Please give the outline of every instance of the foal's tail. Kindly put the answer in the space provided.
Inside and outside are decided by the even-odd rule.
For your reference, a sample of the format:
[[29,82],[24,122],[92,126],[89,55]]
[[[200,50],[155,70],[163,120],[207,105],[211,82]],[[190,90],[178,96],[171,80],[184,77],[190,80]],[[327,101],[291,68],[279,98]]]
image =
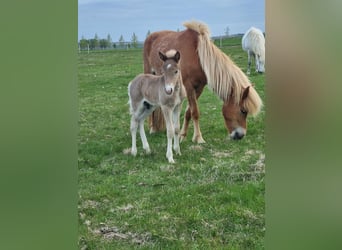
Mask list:
[[165,129],[165,123],[163,114],[161,110],[161,108],[157,108],[157,109],[153,111],[151,115],[149,117],[149,121],[150,133],[155,133],[153,132],[161,131]]

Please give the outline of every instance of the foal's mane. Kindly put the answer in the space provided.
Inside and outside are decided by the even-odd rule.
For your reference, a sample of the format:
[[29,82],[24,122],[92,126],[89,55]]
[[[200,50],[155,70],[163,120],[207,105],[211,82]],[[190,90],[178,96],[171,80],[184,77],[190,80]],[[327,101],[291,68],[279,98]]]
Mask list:
[[[199,33],[197,50],[202,68],[207,78],[209,88],[217,94],[223,102],[229,101],[229,98],[233,98],[236,104],[239,104],[244,89],[251,85],[250,81],[242,71],[229,57],[213,44],[210,38],[210,31],[206,24],[196,21],[189,21],[182,24],[186,27]],[[250,87],[248,96],[243,104],[244,108],[252,115],[256,115],[260,111],[262,104],[261,99],[253,87]]]

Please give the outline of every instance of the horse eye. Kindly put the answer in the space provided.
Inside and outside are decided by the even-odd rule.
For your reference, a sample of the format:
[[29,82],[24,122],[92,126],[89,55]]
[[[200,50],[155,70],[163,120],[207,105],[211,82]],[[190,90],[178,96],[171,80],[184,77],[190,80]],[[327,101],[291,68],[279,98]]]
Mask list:
[[247,115],[248,112],[246,110],[242,109],[240,111],[243,115]]
[[176,75],[178,72],[178,70],[176,70],[175,73]]

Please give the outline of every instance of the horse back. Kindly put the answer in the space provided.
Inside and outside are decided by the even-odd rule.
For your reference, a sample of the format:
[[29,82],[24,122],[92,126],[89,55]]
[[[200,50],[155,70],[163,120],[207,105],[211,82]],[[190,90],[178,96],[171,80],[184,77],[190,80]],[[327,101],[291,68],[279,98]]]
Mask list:
[[138,74],[129,84],[129,94],[131,99],[136,102],[140,102],[141,100],[145,99],[149,100],[152,104],[154,104],[158,103],[159,96],[159,92],[163,85],[162,84],[162,78],[161,76],[157,76],[150,74]]

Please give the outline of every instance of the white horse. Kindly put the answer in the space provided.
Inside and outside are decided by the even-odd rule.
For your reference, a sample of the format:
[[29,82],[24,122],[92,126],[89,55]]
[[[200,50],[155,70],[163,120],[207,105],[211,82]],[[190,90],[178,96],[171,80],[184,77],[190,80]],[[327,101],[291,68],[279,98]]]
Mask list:
[[251,58],[252,57],[254,57],[255,63],[256,72],[262,73],[265,72],[265,39],[263,34],[262,31],[254,27],[252,27],[243,35],[242,40],[242,49],[248,53],[248,67],[247,74],[250,74]]

